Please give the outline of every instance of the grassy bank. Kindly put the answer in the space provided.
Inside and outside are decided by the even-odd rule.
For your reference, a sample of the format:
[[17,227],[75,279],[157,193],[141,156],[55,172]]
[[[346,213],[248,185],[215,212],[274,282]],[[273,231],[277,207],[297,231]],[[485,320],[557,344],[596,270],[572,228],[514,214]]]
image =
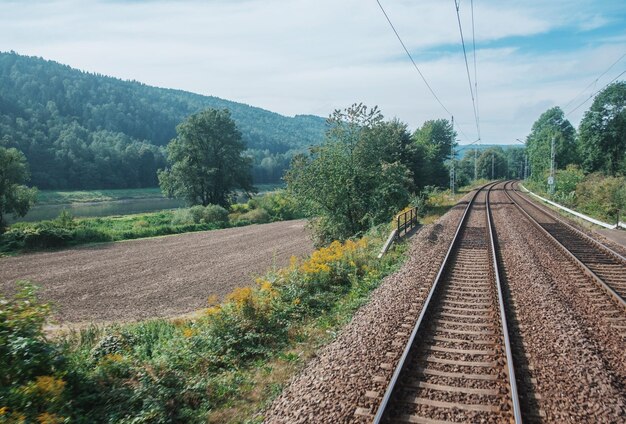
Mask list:
[[3,300],[3,314],[0,323],[0,364],[5,373],[0,379],[0,422],[61,422],[66,419],[76,422],[198,422],[261,422],[259,412],[279,393],[283,384],[321,345],[328,342],[338,330],[368,298],[384,277],[395,270],[403,260],[404,245],[400,244],[381,260],[375,258],[388,232],[387,227],[373,230],[363,239],[332,244],[316,251],[306,260],[293,259],[289,267],[270,271],[250,287],[237,289],[229,295],[224,303],[217,305],[211,300],[200,318],[191,320],[154,320],[135,324],[83,329],[60,340],[49,341],[41,331],[50,308],[35,301],[33,291],[27,287],[15,298]]
[[554,195],[548,194],[546,182],[530,180],[523,183],[526,188],[540,195],[560,204],[592,217],[612,224],[616,222],[618,211],[621,211],[621,221],[625,221],[626,209],[626,177],[608,177],[598,173],[594,173],[585,175],[580,168],[570,165],[564,170],[557,170],[555,178],[556,183]]
[[66,212],[62,212],[59,217],[53,220],[34,222],[19,222],[11,225],[5,233],[0,235],[0,253],[8,254],[54,248],[59,248],[97,242],[108,242],[183,233],[195,231],[202,231],[293,219],[301,217],[294,203],[280,191],[258,196],[242,204],[234,204],[228,211],[217,206],[196,207],[140,214],[97,218],[75,218]]
[[[43,190],[38,192],[37,205],[58,205],[80,203],[106,202],[123,200],[138,199],[163,198],[164,196],[159,187],[151,188],[125,189],[93,190],[69,191],[63,191]],[[260,193],[275,191],[284,187],[284,184],[260,184],[256,186]]]
[[101,202],[123,200],[134,199],[157,198],[164,197],[159,187],[153,188],[129,189],[94,190],[84,191],[55,191],[43,190],[38,193],[37,204],[42,205],[71,204],[74,203],[82,203]]

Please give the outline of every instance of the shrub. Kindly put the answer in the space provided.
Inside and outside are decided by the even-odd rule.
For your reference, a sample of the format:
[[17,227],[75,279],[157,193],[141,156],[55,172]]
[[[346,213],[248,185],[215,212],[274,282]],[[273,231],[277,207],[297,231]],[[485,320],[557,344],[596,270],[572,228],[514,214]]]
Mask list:
[[278,221],[296,219],[305,217],[300,209],[298,204],[286,191],[282,190],[255,197],[249,203],[256,208],[260,208],[266,210],[269,216],[272,221]]
[[208,205],[204,208],[203,219],[205,223],[228,223],[228,211],[224,208],[218,205]]
[[259,224],[266,223],[270,221],[270,217],[267,211],[264,209],[258,208],[260,209],[254,209],[246,213],[240,215],[238,219],[239,221],[243,221],[248,222],[255,224]]
[[203,224],[224,224],[228,222],[228,211],[219,205],[209,205],[205,206],[197,205],[190,208],[175,210],[171,223],[174,225]]
[[0,409],[3,409],[4,415],[9,415],[9,422],[19,422],[22,417],[24,422],[36,422],[37,418],[45,414],[52,422],[62,422],[60,414],[66,403],[65,388],[66,382],[62,378],[65,373],[65,361],[57,348],[46,340],[43,331],[43,326],[50,311],[49,305],[37,301],[35,287],[25,282],[18,282],[18,291],[13,297],[7,298],[0,294],[0,370]]

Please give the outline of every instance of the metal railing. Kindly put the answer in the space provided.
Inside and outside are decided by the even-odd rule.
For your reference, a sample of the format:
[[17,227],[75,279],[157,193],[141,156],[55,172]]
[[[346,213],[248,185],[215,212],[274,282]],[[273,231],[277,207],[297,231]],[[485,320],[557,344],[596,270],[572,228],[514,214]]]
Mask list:
[[419,224],[418,217],[417,208],[413,208],[409,210],[401,213],[397,216],[396,221],[397,226],[396,227],[396,236],[398,239],[407,234],[414,228]]

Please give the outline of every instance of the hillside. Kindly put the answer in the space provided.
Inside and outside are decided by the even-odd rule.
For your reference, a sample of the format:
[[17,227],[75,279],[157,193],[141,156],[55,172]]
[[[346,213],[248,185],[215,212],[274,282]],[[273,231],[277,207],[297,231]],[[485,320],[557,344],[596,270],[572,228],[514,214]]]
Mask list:
[[218,98],[177,90],[152,87],[135,81],[126,81],[97,74],[87,73],[52,61],[10,53],[0,53],[0,146],[16,147],[25,153],[31,168],[32,184],[44,189],[115,188],[148,187],[157,185],[156,169],[164,167],[164,147],[175,135],[175,127],[189,115],[208,107],[229,109],[254,159],[254,178],[256,183],[277,182],[294,154],[321,141],[326,121],[321,117],[305,115],[287,117],[259,108]]

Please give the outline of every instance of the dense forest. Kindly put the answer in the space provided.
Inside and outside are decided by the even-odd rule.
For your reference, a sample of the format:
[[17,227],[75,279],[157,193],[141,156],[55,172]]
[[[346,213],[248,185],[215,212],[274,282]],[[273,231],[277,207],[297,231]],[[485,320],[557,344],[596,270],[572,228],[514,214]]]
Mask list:
[[52,61],[10,53],[0,53],[0,146],[17,148],[25,154],[32,174],[31,184],[43,189],[72,189],[149,187],[158,185],[156,170],[165,166],[165,146],[176,134],[175,127],[190,115],[206,108],[228,109],[242,134],[247,147],[246,153],[254,159],[253,176],[255,183],[278,182],[295,154],[305,151],[310,146],[322,141],[326,119],[316,116],[302,115],[287,117],[258,108],[209,96],[205,96],[177,90],[152,87],[135,81],[128,81],[80,71]]

